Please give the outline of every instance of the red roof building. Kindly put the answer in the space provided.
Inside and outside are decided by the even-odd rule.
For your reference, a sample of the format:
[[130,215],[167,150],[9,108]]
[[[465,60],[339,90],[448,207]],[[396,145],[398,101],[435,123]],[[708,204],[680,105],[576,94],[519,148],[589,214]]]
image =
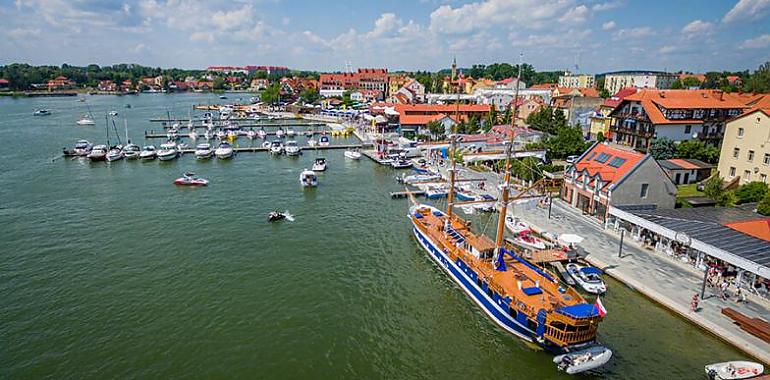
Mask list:
[[56,78],[48,81],[47,86],[49,91],[54,90],[70,89],[76,85],[74,81],[72,81],[67,78],[63,76],[60,76]]
[[360,68],[354,73],[333,73],[320,75],[319,84],[320,94],[323,96],[341,96],[344,91],[356,89],[369,90],[376,90],[383,94],[388,93],[389,78],[387,69],[382,69]]

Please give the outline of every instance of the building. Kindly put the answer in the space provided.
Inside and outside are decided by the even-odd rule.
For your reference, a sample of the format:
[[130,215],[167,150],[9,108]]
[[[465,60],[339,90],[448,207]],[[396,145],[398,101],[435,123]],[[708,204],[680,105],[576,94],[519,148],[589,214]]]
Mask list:
[[516,105],[517,109],[517,115],[515,123],[517,125],[522,126],[526,124],[525,122],[530,114],[540,111],[545,105],[545,104],[542,98],[538,96],[528,96],[526,97],[520,96],[518,100]]
[[697,139],[716,146],[722,141],[725,121],[741,114],[746,107],[747,96],[735,94],[726,94],[719,90],[643,90],[625,97],[610,115],[613,119],[610,127],[614,142],[646,151],[654,139],[665,137],[676,142]]
[[381,98],[381,93],[377,90],[356,90],[350,93],[350,98],[352,101],[363,102],[373,102]]
[[558,82],[558,87],[581,88],[595,88],[595,76],[588,74],[573,74],[567,71],[563,75],[559,77]]
[[571,166],[566,170],[560,197],[574,207],[603,221],[607,218],[609,207],[623,205],[654,205],[660,208],[674,208],[676,199],[677,188],[655,159],[650,155],[643,155],[634,151],[612,146],[605,143],[595,143]]
[[624,88],[629,87],[656,89],[669,89],[678,78],[678,74],[654,71],[623,71],[619,72],[604,73],[604,88],[610,93],[616,93]]
[[580,125],[585,136],[589,134],[591,122],[590,117],[594,115],[596,110],[605,100],[597,96],[578,96],[570,94],[552,98],[552,108],[561,110],[564,114],[570,126]]
[[353,73],[329,73],[320,75],[319,86],[319,92],[322,97],[331,97],[342,96],[344,92],[357,89],[368,90],[376,90],[383,94],[388,93],[389,78],[387,69],[381,69],[361,68]]
[[447,116],[451,117],[456,123],[457,119],[464,122],[475,116],[477,120],[483,121],[489,112],[490,107],[486,105],[466,104],[460,105],[414,104],[394,104],[394,110],[399,114],[399,123],[401,127],[416,128],[422,126],[426,126],[430,121],[442,119]]
[[101,80],[98,84],[97,89],[100,91],[109,92],[113,92],[118,90],[118,85],[114,82],[111,80]]
[[264,78],[262,79],[255,79],[251,80],[249,88],[252,91],[258,91],[265,90],[270,85],[270,81],[268,79]]
[[605,99],[603,102],[589,119],[590,123],[590,129],[589,133],[591,138],[596,138],[600,132],[606,138],[611,138],[610,126],[612,118],[610,116],[611,112],[617,107],[626,96],[634,94],[639,91],[638,88],[630,87],[622,89],[609,98]]
[[405,85],[409,82],[409,81],[413,79],[404,74],[390,74],[388,80],[388,97],[392,97]]
[[254,74],[258,71],[266,72],[268,75],[272,74],[279,75],[285,75],[289,73],[289,69],[284,66],[258,66],[250,65],[248,66],[209,66],[207,69],[208,72],[222,74],[231,74],[238,73],[246,75]]
[[753,109],[738,117],[727,122],[717,171],[719,176],[728,181],[733,181],[738,177],[741,184],[756,181],[767,183],[770,176],[770,95],[767,95],[759,101]]
[[70,89],[76,86],[76,83],[63,76],[60,76],[47,82],[47,87],[49,91],[58,90]]
[[1,78],[0,79],[0,90],[7,90],[9,87],[10,83],[7,79]]
[[695,183],[703,181],[710,177],[713,166],[711,165],[696,159],[671,159],[658,161],[660,165],[676,185],[682,185]]
[[515,90],[517,86],[519,89],[523,89],[527,87],[525,82],[521,81],[516,78],[505,78],[495,83],[494,88],[499,89],[508,89]]

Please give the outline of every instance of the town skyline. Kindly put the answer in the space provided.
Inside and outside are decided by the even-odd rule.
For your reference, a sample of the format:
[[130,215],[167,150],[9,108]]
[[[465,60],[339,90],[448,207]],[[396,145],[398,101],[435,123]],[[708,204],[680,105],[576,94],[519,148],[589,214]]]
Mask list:
[[[447,68],[455,55],[460,67],[498,62],[518,63],[519,51],[539,71],[567,70],[594,73],[628,70],[686,71],[693,72],[754,70],[770,57],[770,31],[767,23],[770,0],[749,0],[712,2],[707,6],[691,1],[668,4],[657,2],[550,0],[451,2],[422,1],[412,4],[358,4],[337,1],[318,10],[305,2],[233,2],[161,1],[149,0],[100,2],[26,1],[0,1],[0,14],[8,23],[0,43],[0,65],[19,63],[38,65],[74,65],[132,63],[151,66],[202,69],[214,65],[278,65],[306,71],[344,71],[349,67],[385,67],[392,71],[438,70]],[[41,21],[31,26],[23,21],[32,17]]]

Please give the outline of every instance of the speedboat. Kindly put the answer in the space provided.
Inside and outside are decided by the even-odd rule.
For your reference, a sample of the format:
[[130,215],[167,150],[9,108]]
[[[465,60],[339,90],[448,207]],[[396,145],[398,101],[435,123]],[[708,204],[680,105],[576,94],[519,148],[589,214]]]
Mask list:
[[525,222],[518,218],[510,216],[506,216],[505,225],[511,232],[518,235],[525,231],[530,231],[531,229],[528,223]]
[[94,120],[87,115],[82,115],[81,118],[76,121],[76,124],[82,126],[95,125]]
[[605,284],[601,278],[601,272],[599,269],[592,267],[585,267],[575,263],[570,263],[565,267],[568,274],[576,281],[579,286],[589,293],[596,294],[600,294],[605,293],[607,289]]
[[286,133],[282,130],[284,129],[279,128],[276,132],[276,137],[279,138],[283,138],[285,134]]
[[586,349],[555,356],[553,362],[557,364],[557,368],[569,374],[575,374],[579,373],[600,367],[608,362],[612,355],[612,351],[606,347],[597,345]]
[[344,152],[344,156],[347,158],[355,160],[359,160],[361,157],[361,153],[357,151],[353,150],[347,150]]
[[314,162],[312,167],[312,171],[325,171],[327,168],[327,163],[325,159],[326,158],[318,157],[320,158],[316,158]]
[[114,147],[109,150],[106,156],[106,161],[111,162],[123,159],[124,158],[122,150],[122,146],[119,146],[119,145]]
[[311,147],[316,147],[317,145],[317,141],[313,139],[308,139],[307,142],[308,146]]
[[426,198],[431,199],[437,199],[441,198],[446,197],[448,193],[448,189],[444,186],[440,185],[437,186],[431,185],[424,187],[425,194]]
[[284,148],[285,152],[288,156],[297,156],[301,154],[301,150],[296,141],[292,140],[287,142]]
[[330,145],[330,140],[328,136],[324,135],[322,135],[319,139],[318,145],[321,146],[326,146]]
[[406,184],[414,184],[424,182],[440,181],[443,177],[439,174],[436,173],[432,174],[418,174],[414,175],[406,176],[402,178],[402,182]]
[[471,201],[475,200],[475,196],[469,189],[461,187],[456,187],[455,191],[455,195],[458,200],[463,201]]
[[216,133],[216,135],[217,139],[222,140],[226,139],[227,135],[227,133],[226,132],[222,130],[218,130]]
[[216,157],[220,159],[229,159],[233,157],[234,152],[233,148],[230,144],[226,142],[223,142],[216,148],[215,153]]
[[287,138],[288,137],[293,137],[297,134],[296,133],[292,128],[288,128],[286,131]]
[[410,168],[412,165],[411,161],[404,159],[398,159],[393,161],[389,164],[395,169],[403,169]]
[[214,152],[211,148],[211,144],[207,143],[201,143],[196,146],[196,149],[194,153],[197,160],[198,159],[208,159],[212,157],[214,153]]
[[271,143],[270,148],[270,153],[274,155],[279,155],[283,153],[284,151],[284,147],[281,141],[276,140]]
[[745,361],[729,361],[731,362],[726,362],[710,364],[705,366],[705,371],[709,378],[713,380],[720,379],[720,380],[749,379],[761,375],[764,371],[764,367],[762,364]]
[[188,135],[189,138],[194,141],[195,140],[199,137],[198,136],[197,132],[193,129],[191,129]]
[[161,144],[159,149],[156,154],[159,160],[163,161],[167,161],[175,159],[178,157],[178,153],[177,148],[175,143],[169,140],[168,142]]
[[87,155],[87,159],[88,158],[92,161],[102,161],[106,160],[107,150],[108,152],[108,147],[105,145],[95,145]]
[[156,149],[153,145],[148,145],[150,146],[145,146],[143,147],[141,153],[140,151],[139,157],[143,160],[153,160],[156,158],[157,154]]
[[110,116],[118,116],[118,112],[113,110],[114,111],[111,111],[107,114]]
[[254,130],[251,130],[247,131],[246,135],[248,139],[252,140],[256,138],[257,134]]
[[263,129],[261,129],[257,131],[257,136],[261,139],[265,139],[267,135],[267,132]]
[[48,109],[39,109],[33,112],[33,116],[47,116],[51,115],[51,111]]
[[75,155],[80,156],[85,156],[89,154],[92,148],[92,144],[86,140],[78,140],[75,145],[74,147],[74,151]]
[[264,141],[261,145],[261,147],[267,149],[269,151],[271,146],[271,142],[267,141]]
[[138,145],[130,143],[129,142],[122,150],[123,156],[127,159],[131,160],[136,159],[138,159],[141,151],[141,149]]
[[533,250],[543,250],[547,248],[545,242],[531,234],[531,230],[527,230],[520,233],[513,238],[513,243],[523,248]]
[[275,210],[277,211],[271,211],[268,215],[268,221],[271,222],[283,220],[294,221],[293,215],[291,215],[288,211],[282,212]]
[[195,177],[193,173],[189,172],[185,172],[182,177],[178,178],[174,181],[174,184],[180,186],[204,186],[208,185],[209,181],[207,179]]
[[224,100],[228,98],[224,95],[220,95],[219,98],[219,99]]
[[317,175],[311,170],[306,169],[301,172],[299,179],[300,183],[303,187],[316,187],[318,183]]

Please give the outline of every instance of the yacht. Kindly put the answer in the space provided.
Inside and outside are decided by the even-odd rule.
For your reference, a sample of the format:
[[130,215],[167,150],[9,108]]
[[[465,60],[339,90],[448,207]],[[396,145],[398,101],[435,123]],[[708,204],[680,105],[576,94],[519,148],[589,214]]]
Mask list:
[[182,177],[178,178],[174,181],[174,184],[180,186],[207,186],[209,182],[208,180],[203,178],[195,177],[194,173],[189,172],[185,172]]
[[292,128],[288,128],[286,131],[287,138],[288,137],[293,137],[297,134],[296,133]]
[[359,160],[361,157],[361,153],[356,150],[347,150],[344,152],[344,156],[347,158],[354,160]]
[[102,161],[106,160],[107,150],[108,152],[108,147],[105,145],[95,145],[88,154],[87,157],[88,158],[92,161]]
[[93,119],[90,116],[86,115],[82,115],[81,118],[76,121],[76,124],[82,126],[88,126],[93,125],[95,124]]
[[153,160],[155,159],[157,154],[156,149],[153,145],[143,146],[141,153],[140,151],[139,157],[143,160]]
[[122,150],[122,146],[119,145],[114,147],[109,150],[106,156],[106,161],[111,162],[123,159],[124,158]]
[[257,131],[257,136],[261,139],[265,139],[267,135],[266,131],[262,128],[261,129]]
[[271,143],[270,148],[270,153],[275,155],[279,155],[283,153],[284,151],[284,147],[281,141],[276,140]]
[[86,140],[78,140],[75,145],[74,147],[74,151],[75,155],[80,156],[85,156],[89,154],[92,148],[92,144]]
[[601,277],[601,272],[599,269],[592,267],[587,267],[574,263],[570,263],[565,267],[568,274],[574,279],[576,283],[588,293],[597,294],[602,294],[606,292],[607,288]]
[[303,187],[316,187],[318,183],[317,175],[311,170],[306,169],[301,172],[299,179],[300,183]]
[[51,115],[51,111],[48,109],[39,109],[33,112],[33,116],[47,116]]
[[197,160],[198,159],[207,159],[211,158],[214,154],[214,151],[209,143],[201,143],[196,146],[196,149],[194,153]]
[[321,146],[326,146],[330,145],[330,140],[328,136],[324,135],[322,135],[319,139],[318,145]]
[[393,168],[398,169],[404,169],[409,168],[412,166],[412,162],[408,160],[404,159],[399,159],[391,162],[390,164]]
[[313,172],[314,171],[326,171],[327,167],[327,163],[325,159],[326,158],[318,157],[320,158],[316,158],[312,167]]
[[279,128],[276,132],[276,137],[279,138],[283,138],[285,134],[286,133],[282,130],[284,129]]
[[532,234],[531,230],[526,230],[521,232],[512,239],[512,243],[522,248],[532,250],[545,250],[547,247],[546,243],[541,239],[537,237]]
[[176,145],[173,141],[168,141],[168,142],[161,144],[159,149],[156,154],[158,159],[162,161],[169,161],[178,158],[178,153]]
[[254,130],[251,130],[247,131],[246,135],[248,139],[253,140],[256,138],[257,134]]
[[215,153],[216,157],[220,159],[229,159],[233,157],[234,153],[233,147],[227,142],[223,142],[216,148]]
[[141,149],[138,145],[130,143],[129,142],[122,150],[123,156],[127,159],[131,160],[136,159],[138,159],[141,151]]
[[285,152],[288,156],[297,156],[301,154],[301,150],[296,141],[292,140],[287,142],[284,148]]

